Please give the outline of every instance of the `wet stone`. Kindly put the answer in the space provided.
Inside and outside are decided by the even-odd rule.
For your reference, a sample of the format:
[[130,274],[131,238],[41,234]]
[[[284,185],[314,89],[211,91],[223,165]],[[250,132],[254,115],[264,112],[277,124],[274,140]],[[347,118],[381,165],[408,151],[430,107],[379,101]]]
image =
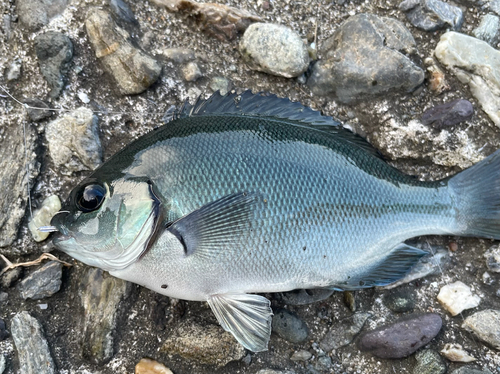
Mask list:
[[34,240],[38,242],[46,240],[50,233],[46,232],[42,232],[37,229],[40,227],[45,226],[49,226],[52,218],[61,208],[61,203],[59,197],[55,195],[52,195],[43,200],[40,209],[34,211],[33,214],[32,220],[28,223],[28,227],[31,233]]
[[9,334],[6,328],[6,325],[3,319],[0,319],[0,341],[2,341],[9,337]]
[[110,0],[109,2],[111,11],[117,18],[134,25],[138,25],[138,22],[134,14],[128,5],[122,0]]
[[34,272],[20,282],[19,288],[23,299],[40,299],[52,296],[55,293],[59,291],[62,281],[61,279],[62,275],[62,263],[55,261],[50,261],[39,269]]
[[409,20],[415,27],[428,31],[434,31],[442,28],[449,27],[454,30],[459,30],[463,23],[464,19],[462,10],[455,6],[451,5],[439,0],[404,0],[399,6],[400,10],[406,13],[406,15]]
[[19,362],[19,373],[53,374],[56,372],[54,363],[50,353],[49,349],[42,327],[36,318],[32,317],[28,312],[24,311],[14,315],[11,324],[11,333],[17,351],[17,355]]
[[[335,95],[340,102],[347,103],[359,100],[365,95],[375,95],[398,90],[411,92],[424,81],[424,71],[407,57],[416,54],[416,44],[411,34],[402,23],[393,18],[381,17],[372,14],[362,13],[348,18],[322,46],[324,58],[314,65],[307,83],[315,95]],[[384,61],[383,65],[374,63],[374,61]]]
[[449,311],[452,316],[455,316],[464,310],[477,307],[481,300],[479,296],[472,294],[470,287],[459,281],[443,286],[438,294],[437,299],[444,308]]
[[443,127],[456,125],[471,118],[474,113],[473,105],[468,100],[458,99],[444,104],[438,105],[425,111],[421,118],[421,122],[425,125],[431,125],[439,129]]
[[309,65],[309,55],[306,46],[299,35],[291,29],[282,25],[267,23],[254,23],[248,27],[243,36],[239,46],[239,50],[245,62],[251,69],[282,77],[291,78],[299,76],[306,71]]
[[471,362],[477,360],[473,356],[469,355],[462,347],[461,345],[457,344],[453,344],[447,343],[444,347],[440,352],[445,357],[449,360],[455,362]]
[[442,321],[439,315],[432,313],[417,314],[406,316],[390,324],[382,326],[374,330],[364,333],[359,339],[357,343],[360,350],[370,353],[379,358],[401,358],[409,356],[423,346],[429,343],[439,332],[442,326]]
[[494,47],[499,42],[500,36],[500,17],[490,14],[486,14],[482,19],[478,27],[471,32],[477,38],[486,42]]
[[69,67],[69,63],[72,59],[73,55],[73,45],[70,39],[65,35],[58,32],[51,31],[38,35],[35,39],[35,50],[41,71],[51,90],[49,94],[51,98],[57,98],[62,92],[65,82],[64,76],[67,72]]
[[94,8],[89,14],[85,22],[87,32],[97,58],[98,58],[107,72],[114,77],[122,94],[137,94],[143,92],[157,80],[161,72],[161,67],[157,61],[130,43],[128,33],[114,22],[109,13]]
[[135,367],[135,374],[173,374],[171,370],[164,365],[154,360],[146,358],[142,358],[139,362]]
[[306,305],[314,303],[320,301],[325,300],[331,296],[334,292],[333,290],[323,289],[311,289],[309,290],[301,289],[279,294],[284,303],[295,306],[300,305]]
[[491,309],[487,309],[476,313],[466,318],[461,327],[472,333],[484,342],[494,347],[495,349],[500,350],[500,311]]
[[33,31],[37,30],[48,23],[50,19],[62,13],[68,4],[68,0],[19,0],[16,2],[17,6],[17,12],[21,23]]
[[413,371],[414,374],[445,374],[447,370],[447,367],[445,362],[438,352],[434,350],[430,349],[424,349],[416,354],[415,356],[417,363],[414,368]]
[[387,292],[384,296],[383,300],[386,307],[397,313],[402,313],[412,311],[415,307],[416,301],[416,297],[415,293],[412,289],[404,288],[396,288],[395,290]]
[[330,330],[320,343],[320,348],[327,352],[350,344],[358,333],[360,332],[366,321],[371,315],[370,313],[362,312],[356,313],[346,321],[340,321],[337,327]]
[[22,102],[27,105],[26,109],[29,117],[32,121],[37,122],[49,117],[55,112],[49,109],[52,109],[47,103],[41,100],[33,98],[28,98]]
[[306,340],[308,336],[308,329],[306,324],[296,314],[289,311],[285,309],[279,309],[274,312],[274,315],[272,321],[272,331],[282,338],[292,343],[298,343],[302,342]]
[[231,361],[240,360],[245,356],[245,350],[234,338],[230,333],[224,331],[220,326],[212,324],[202,326],[194,320],[186,320],[178,325],[162,346],[161,350],[170,354],[176,354],[186,359],[195,361],[209,365],[224,366]]
[[493,272],[500,273],[500,246],[496,245],[497,246],[492,246],[489,250],[485,252],[484,256],[486,259],[486,264],[489,270]]

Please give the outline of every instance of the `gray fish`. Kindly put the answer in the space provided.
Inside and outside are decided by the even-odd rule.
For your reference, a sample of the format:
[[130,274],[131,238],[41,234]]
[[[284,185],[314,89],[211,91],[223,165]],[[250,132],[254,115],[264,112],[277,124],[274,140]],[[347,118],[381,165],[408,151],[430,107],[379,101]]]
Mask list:
[[248,92],[238,95],[213,95],[210,99],[186,106],[174,120],[136,140],[112,157],[75,188],[51,223],[58,232],[54,240],[56,247],[84,263],[107,270],[114,276],[142,285],[164,295],[187,300],[207,301],[223,328],[232,333],[243,346],[252,351],[266,351],[270,335],[272,313],[269,300],[255,293],[286,291],[305,288],[326,288],[338,290],[352,290],[389,284],[403,277],[426,252],[404,244],[405,239],[428,234],[475,236],[500,239],[500,152],[495,153],[483,161],[451,178],[433,182],[422,182],[389,166],[375,149],[360,137],[342,128],[339,123],[295,102]]

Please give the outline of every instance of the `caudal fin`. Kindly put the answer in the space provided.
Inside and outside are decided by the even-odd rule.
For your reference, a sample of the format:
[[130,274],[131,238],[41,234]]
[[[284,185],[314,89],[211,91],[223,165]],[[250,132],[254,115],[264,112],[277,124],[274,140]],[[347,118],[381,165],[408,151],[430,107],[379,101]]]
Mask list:
[[457,222],[460,230],[457,234],[468,236],[474,236],[495,239],[500,239],[500,149],[487,158],[475,165],[463,171],[450,179],[448,184],[452,193],[456,199],[457,213]]

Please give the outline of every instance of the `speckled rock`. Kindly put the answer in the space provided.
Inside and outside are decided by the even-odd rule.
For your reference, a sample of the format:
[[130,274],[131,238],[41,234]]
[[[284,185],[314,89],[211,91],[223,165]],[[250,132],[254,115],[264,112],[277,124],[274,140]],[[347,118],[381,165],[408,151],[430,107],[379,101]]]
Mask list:
[[439,315],[432,313],[416,314],[406,316],[390,324],[382,326],[374,330],[364,333],[359,339],[357,343],[360,350],[368,352],[379,358],[402,358],[410,355],[416,351],[421,347],[429,343],[439,332],[442,326],[442,321]]
[[63,12],[68,3],[68,0],[19,0],[16,2],[17,6],[17,13],[19,14],[19,18],[22,24],[26,26],[33,31],[37,30],[48,23],[50,19],[58,15]]
[[387,292],[384,296],[383,299],[385,305],[394,312],[401,313],[412,311],[415,307],[416,301],[416,296],[415,292],[411,289],[405,288],[397,288],[392,291]]
[[449,311],[452,316],[455,316],[463,311],[463,310],[477,307],[481,300],[478,295],[473,295],[469,286],[460,281],[457,281],[453,283],[446,285],[441,288],[437,298],[440,303],[445,309]]
[[17,356],[19,360],[19,373],[55,374],[56,370],[46,339],[45,339],[42,327],[36,318],[32,317],[27,311],[17,313],[12,319],[11,326],[11,332],[17,352]]
[[445,357],[449,360],[455,362],[472,362],[477,359],[470,355],[463,349],[461,345],[457,344],[453,344],[447,343],[440,352]]
[[449,27],[456,31],[460,29],[463,23],[464,19],[462,10],[458,7],[452,5],[439,0],[405,0],[399,5],[399,9],[404,12],[410,21],[415,27],[428,31],[434,31],[445,27]]
[[471,332],[481,340],[486,343],[494,347],[495,349],[500,350],[500,311],[491,309],[487,309],[476,313],[466,318],[462,325],[463,328]]
[[239,50],[245,62],[251,69],[264,72],[271,74],[288,78],[296,77],[305,72],[309,64],[309,56],[307,48],[299,35],[288,27],[282,25],[265,23],[254,23],[247,28],[240,42]]
[[59,291],[62,281],[61,279],[62,275],[62,263],[55,261],[50,261],[39,269],[34,272],[20,282],[19,288],[23,299],[40,299],[52,296],[55,293]]
[[41,205],[40,209],[34,211],[32,218],[28,224],[28,227],[31,233],[34,240],[38,242],[45,240],[49,236],[50,232],[42,232],[38,230],[39,227],[46,226],[50,225],[51,218],[61,209],[61,203],[59,197],[55,195],[52,195],[46,198],[45,198]]
[[135,367],[135,374],[173,374],[173,372],[164,365],[154,360],[146,358],[142,358],[139,362]]
[[179,324],[175,331],[169,336],[162,347],[162,351],[172,354],[176,354],[186,359],[195,361],[210,365],[220,366],[224,366],[229,362],[242,359],[245,355],[245,350],[234,338],[230,333],[223,331],[221,326],[210,324],[203,326],[192,320],[186,320]]
[[170,60],[178,64],[184,63],[195,59],[195,54],[193,50],[185,48],[168,48],[161,51],[162,55],[169,60]]
[[185,81],[192,82],[197,80],[202,77],[203,77],[203,75],[197,63],[193,61],[191,61],[184,65],[181,69],[182,75]]
[[274,315],[272,321],[272,331],[279,335],[282,338],[290,342],[295,343],[299,343],[307,339],[308,334],[308,330],[307,326],[296,314],[289,311],[285,309],[279,309],[274,312]]
[[129,37],[127,32],[118,26],[107,12],[100,10],[94,9],[89,12],[85,22],[86,30],[96,55],[107,72],[114,77],[122,94],[138,94],[145,90],[157,80],[161,72],[161,67],[156,60],[131,44],[128,39]]
[[309,360],[312,356],[312,354],[308,351],[304,350],[300,350],[295,352],[294,352],[290,358],[290,360],[295,361],[305,361]]
[[341,321],[335,328],[331,329],[321,341],[320,344],[321,349],[327,352],[350,344],[363,327],[366,321],[371,315],[370,313],[362,312],[358,312],[346,321]]
[[494,245],[496,246],[492,246],[489,250],[484,253],[484,256],[486,260],[486,264],[489,270],[493,272],[500,273],[500,246],[498,245]]
[[477,38],[482,40],[495,47],[500,39],[500,17],[490,14],[486,14],[481,20],[481,24],[471,32]]
[[224,77],[214,77],[210,80],[209,85],[210,89],[214,92],[219,91],[221,95],[225,95],[231,90],[232,86],[232,82],[228,79]]
[[487,369],[483,369],[483,370],[471,367],[463,366],[451,372],[450,374],[493,374],[492,372]]
[[413,374],[445,374],[447,370],[446,364],[442,358],[439,353],[434,350],[430,349],[424,349],[423,351],[417,352],[415,356],[417,363],[413,370]]
[[19,59],[15,59],[11,64],[8,69],[6,73],[6,77],[7,81],[11,81],[19,79],[21,75],[22,63],[23,62]]
[[[424,81],[424,72],[420,67],[414,64],[408,56],[416,53],[416,44],[410,32],[397,20],[365,13],[349,17],[335,32],[333,36],[323,43],[322,51],[323,59],[315,64],[307,83],[315,95],[335,95],[340,102],[349,103],[360,99],[366,95],[375,95],[400,90],[408,92],[413,90]],[[383,65],[374,63],[374,61],[384,61]]]
[[422,114],[421,121],[424,125],[430,125],[438,129],[443,127],[456,125],[471,118],[474,113],[473,105],[468,100],[458,99],[453,101],[435,106],[427,110]]
[[28,115],[32,121],[37,122],[49,117],[55,112],[49,109],[51,109],[49,105],[45,102],[41,100],[33,98],[28,98],[23,101],[27,106],[26,108]]

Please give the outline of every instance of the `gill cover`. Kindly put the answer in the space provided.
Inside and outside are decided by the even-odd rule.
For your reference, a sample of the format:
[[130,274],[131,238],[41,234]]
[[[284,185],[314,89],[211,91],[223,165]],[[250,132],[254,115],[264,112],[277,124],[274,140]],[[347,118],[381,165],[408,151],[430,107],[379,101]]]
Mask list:
[[75,188],[59,213],[52,219],[51,224],[57,228],[59,232],[54,239],[55,246],[75,258],[91,266],[96,266],[108,271],[124,269],[136,261],[146,252],[154,237],[159,223],[160,209],[161,203],[154,191],[152,183],[143,181],[129,180],[121,178],[109,183],[87,182]]

